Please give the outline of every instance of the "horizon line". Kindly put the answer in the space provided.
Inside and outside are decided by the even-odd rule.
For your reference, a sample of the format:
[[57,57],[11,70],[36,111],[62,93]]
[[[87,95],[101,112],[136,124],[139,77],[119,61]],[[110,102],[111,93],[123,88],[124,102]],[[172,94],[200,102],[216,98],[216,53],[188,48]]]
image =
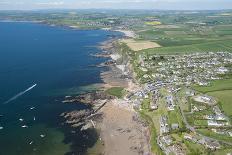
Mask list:
[[216,9],[149,9],[143,8],[145,9],[139,8],[127,8],[129,9],[121,8],[75,8],[77,9],[73,8],[48,8],[44,9],[43,8],[39,9],[0,9],[0,11],[57,11],[55,10],[60,11],[64,10],[62,11],[74,10],[78,11],[79,10],[127,10],[131,11],[135,10],[146,11],[232,11],[232,7],[231,9],[224,9],[220,8]]

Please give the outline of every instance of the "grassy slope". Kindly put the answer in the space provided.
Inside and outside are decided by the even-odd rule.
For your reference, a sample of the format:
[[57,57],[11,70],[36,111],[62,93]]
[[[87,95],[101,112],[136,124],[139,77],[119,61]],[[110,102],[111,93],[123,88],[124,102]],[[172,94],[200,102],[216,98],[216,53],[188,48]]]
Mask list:
[[[146,120],[149,125],[151,135],[151,139],[150,141],[152,152],[153,152],[158,155],[162,155],[163,153],[162,151],[157,144],[157,139],[158,135],[157,130],[157,126],[159,126],[159,116],[157,116],[157,118],[154,116],[152,116],[152,112],[150,111],[149,110],[150,101],[151,100],[147,99],[143,101],[142,106],[142,110],[139,112],[141,116],[144,120]],[[154,119],[158,119],[157,120],[155,124]]]
[[124,88],[120,87],[111,87],[113,88],[108,88],[110,89],[106,90],[106,94],[107,93],[110,95],[115,96],[119,98],[122,98],[124,94]]

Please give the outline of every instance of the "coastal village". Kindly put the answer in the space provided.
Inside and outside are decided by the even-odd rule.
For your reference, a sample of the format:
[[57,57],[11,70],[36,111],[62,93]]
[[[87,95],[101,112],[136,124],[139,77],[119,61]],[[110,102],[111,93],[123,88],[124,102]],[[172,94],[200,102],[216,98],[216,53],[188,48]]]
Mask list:
[[[200,133],[198,131],[206,128],[212,132],[225,136],[232,137],[231,122],[228,116],[223,113],[217,104],[217,99],[211,96],[196,91],[191,88],[192,85],[206,86],[210,85],[211,80],[222,79],[226,73],[231,72],[230,68],[224,66],[230,66],[232,62],[232,54],[227,52],[207,53],[196,53],[192,54],[174,55],[138,55],[137,66],[141,75],[140,75],[139,79],[144,85],[143,90],[133,93],[136,98],[132,103],[138,109],[142,111],[153,111],[158,114],[160,112],[160,116],[155,116],[154,121],[159,124],[155,125],[158,132],[157,144],[165,154],[187,154],[183,141],[188,141],[191,143],[202,145],[205,149],[215,150],[223,148],[223,145],[231,145],[232,143],[220,140],[217,140],[209,136],[204,136]],[[190,117],[196,118],[199,123],[192,123],[187,119]],[[148,103],[143,101],[148,99]],[[181,135],[176,137],[177,133]],[[130,95],[130,101],[132,98]]]

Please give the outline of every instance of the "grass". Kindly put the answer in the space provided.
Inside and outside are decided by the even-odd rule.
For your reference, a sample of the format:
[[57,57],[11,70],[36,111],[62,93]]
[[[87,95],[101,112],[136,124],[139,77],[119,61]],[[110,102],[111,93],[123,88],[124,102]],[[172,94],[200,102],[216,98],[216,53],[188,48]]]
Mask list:
[[208,125],[207,120],[194,120],[194,125],[197,126],[207,126]]
[[157,143],[157,139],[158,135],[157,133],[158,129],[157,131],[157,125],[160,123],[154,123],[154,122],[153,118],[154,119],[151,115],[152,112],[149,112],[150,99],[149,101],[149,99],[145,99],[142,103],[142,110],[139,111],[140,115],[149,125],[151,137],[150,141],[152,152],[153,152],[158,155],[162,155],[163,153],[161,149],[159,147]]
[[220,103],[219,103],[222,109],[225,113],[226,115],[231,117],[232,115],[232,90],[222,90],[224,91],[219,91],[209,92],[208,95],[213,96],[219,99]]
[[204,147],[204,146],[190,142],[191,141],[184,140],[184,144],[186,145],[188,150],[187,154],[190,155],[204,155],[209,154],[206,152],[208,152]]
[[146,25],[152,25],[150,26],[160,25],[162,23],[158,21],[153,21],[151,22],[145,22]]
[[231,79],[227,79],[212,81],[210,86],[204,86],[206,87],[198,86],[194,86],[194,89],[200,92],[205,93],[217,91],[228,90],[232,90],[232,77]]
[[228,44],[232,44],[232,40],[227,40],[223,41],[213,41],[205,43],[195,44],[179,46],[164,47],[148,49],[142,51],[144,52],[151,55],[156,54],[174,54],[183,53],[200,52],[212,52],[225,51],[232,52],[232,47],[230,46],[228,46]]
[[214,138],[220,140],[230,142],[232,142],[232,137],[230,137],[227,135],[223,135],[215,133],[209,129],[199,129],[196,131],[206,136]]
[[168,111],[168,117],[169,123],[170,125],[174,123],[180,124],[179,125],[179,126],[181,129],[184,125],[184,123],[183,123],[180,111],[177,109],[173,110],[175,111]]
[[231,147],[230,149],[229,149],[218,150],[212,153],[215,155],[224,155],[228,154],[232,152],[232,151]]
[[232,78],[228,79],[218,80],[212,82],[210,86],[203,87],[197,86],[194,87],[194,89],[203,93],[206,93],[211,96],[216,97],[219,101],[219,105],[221,108],[225,113],[225,114],[231,118],[232,116],[232,110],[231,112],[232,106],[232,102],[231,104],[232,96]]
[[145,120],[146,120],[149,125],[151,137],[150,141],[152,152],[153,152],[158,155],[163,155],[163,153],[161,149],[159,147],[157,143],[157,137],[158,137],[156,129],[154,123],[152,119],[149,115],[147,115],[145,111],[140,111],[140,116]]
[[118,97],[118,98],[122,98],[124,95],[124,88],[120,87],[113,87],[106,90],[106,92],[107,94]]

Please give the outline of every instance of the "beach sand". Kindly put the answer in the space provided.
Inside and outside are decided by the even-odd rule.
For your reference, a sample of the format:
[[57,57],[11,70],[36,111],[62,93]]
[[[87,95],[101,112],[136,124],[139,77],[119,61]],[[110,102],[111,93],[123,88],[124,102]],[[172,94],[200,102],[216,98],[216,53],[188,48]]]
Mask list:
[[137,121],[138,117],[136,113],[124,107],[120,106],[117,100],[113,100],[115,101],[108,102],[101,110],[102,114],[103,114],[103,118],[102,122],[98,124],[99,128],[101,129],[101,133],[100,136],[104,144],[104,154],[109,155],[131,155],[146,154],[150,154],[150,150],[147,138],[149,134],[149,131],[147,127],[142,126],[142,124]]
[[136,33],[135,35],[134,31],[128,30],[124,30],[120,29],[118,30],[114,30],[116,31],[124,33],[125,37],[134,38],[136,38]]

